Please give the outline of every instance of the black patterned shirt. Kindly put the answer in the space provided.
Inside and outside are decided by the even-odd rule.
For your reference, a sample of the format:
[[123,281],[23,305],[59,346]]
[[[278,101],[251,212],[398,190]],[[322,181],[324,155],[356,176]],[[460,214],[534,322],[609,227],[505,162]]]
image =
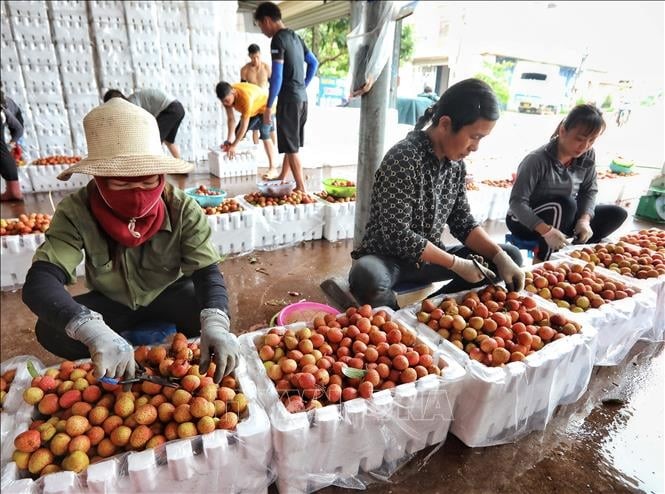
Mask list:
[[418,263],[428,241],[443,249],[441,238],[445,224],[449,225],[452,235],[463,243],[469,234],[478,224],[472,216],[466,195],[465,184],[466,169],[463,161],[439,160],[434,153],[429,136],[423,131],[413,131],[388,151],[375,175],[370,208],[370,215],[360,247],[350,254],[354,260],[369,254],[383,254]]

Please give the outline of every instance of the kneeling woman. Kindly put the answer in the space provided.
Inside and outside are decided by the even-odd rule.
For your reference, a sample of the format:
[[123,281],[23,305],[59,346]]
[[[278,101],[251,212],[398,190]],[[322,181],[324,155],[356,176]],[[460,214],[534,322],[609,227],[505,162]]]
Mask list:
[[569,243],[568,238],[575,236],[575,243],[591,243],[598,242],[618,229],[628,216],[623,208],[612,205],[594,205],[598,189],[593,144],[606,127],[601,111],[592,105],[584,104],[575,107],[559,125],[550,142],[527,155],[519,166],[510,197],[510,206],[506,221],[508,229],[519,238],[539,241],[539,248],[534,262],[548,260],[553,252],[559,250]]
[[[442,290],[450,293],[485,284],[483,277],[468,256],[474,252],[483,256],[511,289],[519,290],[523,287],[524,275],[520,269],[521,259],[519,251],[512,245],[496,245],[472,216],[465,189],[466,168],[464,158],[478,149],[480,140],[490,134],[499,116],[499,108],[495,95],[488,85],[477,79],[466,79],[448,88],[437,102],[419,121],[415,129],[388,151],[375,175],[370,207],[370,214],[365,233],[357,249],[352,252],[353,263],[349,275],[350,291],[358,303],[399,308],[393,288],[399,282],[424,283],[451,280]],[[441,239],[446,223],[452,234],[464,245],[444,246]]]
[[[186,173],[193,167],[189,163],[162,155],[158,124],[148,112],[119,98],[115,98],[88,113],[83,121],[89,155],[57,177],[65,181],[75,172],[94,176],[88,185],[63,199],[56,209],[44,243],[37,249],[23,289],[23,301],[39,318],[35,329],[37,340],[51,353],[70,360],[91,357],[96,369],[96,377],[134,377],[135,367],[133,348],[119,333],[144,322],[170,322],[189,337],[201,336],[201,373],[206,371],[212,358],[216,366],[214,380],[218,382],[234,368],[239,348],[236,337],[229,331],[228,302],[224,281],[218,267],[219,257],[210,240],[210,227],[196,202],[166,182],[166,173]],[[76,269],[84,254],[88,292],[73,298],[63,286],[76,282]]]

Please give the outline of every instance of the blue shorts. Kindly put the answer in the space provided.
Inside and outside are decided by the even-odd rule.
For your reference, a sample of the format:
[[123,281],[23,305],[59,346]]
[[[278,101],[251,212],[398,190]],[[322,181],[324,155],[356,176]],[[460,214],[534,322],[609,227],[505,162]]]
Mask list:
[[[274,115],[271,115],[271,124],[263,124],[263,113],[257,115],[250,118],[247,131],[253,131],[258,130],[260,134],[260,140],[267,140],[271,139],[270,134],[274,129],[274,123],[275,119]],[[238,131],[241,124],[239,123],[236,128],[236,132]]]

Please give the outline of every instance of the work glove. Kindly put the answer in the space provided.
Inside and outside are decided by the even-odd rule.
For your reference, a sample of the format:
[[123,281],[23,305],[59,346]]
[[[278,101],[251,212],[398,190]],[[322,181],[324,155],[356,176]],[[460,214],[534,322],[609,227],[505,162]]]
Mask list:
[[564,234],[559,230],[553,227],[549,231],[542,236],[548,245],[553,251],[557,251],[569,244],[569,242]]
[[504,250],[500,250],[493,258],[492,261],[496,267],[500,277],[503,279],[507,287],[511,291],[519,291],[524,288],[525,274],[513,260]]
[[[472,283],[476,283],[484,280],[484,277],[483,277],[473,261],[456,256],[453,256],[453,264],[449,269],[454,272],[468,282]],[[494,279],[497,276],[490,270],[481,265],[480,267],[490,279]]]
[[233,371],[238,360],[239,348],[237,337],[230,332],[230,321],[227,314],[221,310],[217,309],[203,309],[200,314],[201,328],[200,347],[201,351],[200,364],[200,373],[205,374],[208,370],[212,358],[215,364],[215,373],[213,379],[214,383],[220,383],[223,377]]
[[122,337],[105,324],[102,315],[87,308],[75,317],[65,326],[65,331],[68,336],[82,343],[88,347],[95,368],[94,377],[98,379],[104,377],[131,379],[135,376],[135,364],[133,347]]
[[593,232],[590,226],[589,219],[581,219],[577,221],[574,229],[574,233],[576,238],[576,243],[584,244],[593,236]]

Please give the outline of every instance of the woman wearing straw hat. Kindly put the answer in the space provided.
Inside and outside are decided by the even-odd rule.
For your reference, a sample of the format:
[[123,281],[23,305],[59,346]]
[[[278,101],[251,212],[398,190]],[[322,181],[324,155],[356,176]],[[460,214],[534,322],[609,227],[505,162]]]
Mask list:
[[[162,154],[157,122],[148,112],[120,98],[115,98],[88,113],[83,121],[89,153],[87,157],[59,174],[58,179],[67,180],[75,172],[94,176],[87,186],[66,197],[57,207],[44,243],[37,249],[23,289],[23,301],[39,318],[35,329],[37,340],[50,352],[70,360],[92,357],[97,377],[133,377],[135,370],[133,348],[118,333],[148,321],[169,321],[189,337],[201,336],[201,373],[207,372],[212,357],[215,367],[214,381],[218,382],[235,367],[239,347],[236,338],[229,330],[228,299],[223,277],[218,268],[219,256],[210,241],[211,231],[197,203],[164,180],[167,173],[185,173],[191,170],[191,164]],[[72,298],[63,285],[77,281],[75,271],[85,254],[87,293]]]

